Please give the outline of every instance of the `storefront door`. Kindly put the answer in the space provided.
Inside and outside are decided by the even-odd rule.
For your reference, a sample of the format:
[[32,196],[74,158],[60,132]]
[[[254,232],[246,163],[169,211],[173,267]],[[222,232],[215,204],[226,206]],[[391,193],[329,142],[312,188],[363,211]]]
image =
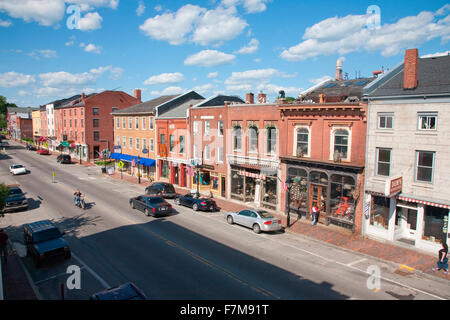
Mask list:
[[395,233],[395,239],[407,239],[414,240],[416,235],[417,215],[417,209],[408,208],[406,207],[397,206],[396,210]]
[[311,184],[310,191],[310,196],[309,200],[310,208],[310,213],[312,213],[312,208],[315,204],[316,205],[320,212],[319,217],[320,221],[324,220],[325,221],[326,220],[327,210],[326,204],[327,202],[327,187],[322,186],[313,184]]

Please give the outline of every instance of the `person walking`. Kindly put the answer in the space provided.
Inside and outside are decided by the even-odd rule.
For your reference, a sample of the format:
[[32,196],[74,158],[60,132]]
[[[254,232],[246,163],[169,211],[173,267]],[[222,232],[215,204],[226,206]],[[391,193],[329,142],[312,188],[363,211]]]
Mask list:
[[437,264],[437,268],[433,268],[433,271],[440,271],[443,267],[444,269],[444,273],[447,274],[448,274],[448,245],[444,242],[442,242],[442,248],[439,252],[439,255]]
[[8,236],[4,230],[2,229],[0,229],[0,256],[4,261],[6,264],[7,260],[8,253],[7,248]]
[[313,226],[317,224],[318,220],[319,210],[317,207],[317,205],[313,205],[312,210],[313,221],[312,224]]

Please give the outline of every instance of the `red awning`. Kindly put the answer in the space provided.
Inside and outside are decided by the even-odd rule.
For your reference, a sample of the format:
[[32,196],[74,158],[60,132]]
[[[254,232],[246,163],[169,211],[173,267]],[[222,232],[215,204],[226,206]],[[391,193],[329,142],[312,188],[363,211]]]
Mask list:
[[266,180],[266,176],[265,175],[252,173],[242,170],[239,170],[239,175],[241,175],[254,178],[257,179]]
[[448,209],[450,209],[450,206],[433,202],[421,200],[419,200],[407,197],[397,196],[397,199],[409,202],[418,203],[426,205],[431,206]]

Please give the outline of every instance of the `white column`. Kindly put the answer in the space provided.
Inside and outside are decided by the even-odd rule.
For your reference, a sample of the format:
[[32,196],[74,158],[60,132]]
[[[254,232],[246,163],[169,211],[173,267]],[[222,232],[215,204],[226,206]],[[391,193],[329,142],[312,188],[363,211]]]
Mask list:
[[[362,236],[365,236],[367,232],[368,228],[370,224],[370,220],[371,204],[372,196],[369,194],[364,194],[363,200],[364,198],[363,208],[362,227]],[[365,206],[367,203],[369,207],[369,210],[366,215],[365,210]]]
[[388,240],[390,241],[394,241],[395,235],[395,228],[396,208],[396,199],[394,198],[390,198],[389,218],[388,229]]
[[415,245],[417,246],[420,241],[422,241],[422,237],[424,229],[424,205],[422,204],[417,204],[417,221],[415,237]]

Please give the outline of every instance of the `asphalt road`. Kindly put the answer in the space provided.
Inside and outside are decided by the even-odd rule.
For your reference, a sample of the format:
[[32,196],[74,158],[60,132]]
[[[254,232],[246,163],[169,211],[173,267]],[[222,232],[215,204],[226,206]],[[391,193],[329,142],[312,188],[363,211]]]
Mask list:
[[[176,212],[164,218],[147,217],[139,211],[130,208],[128,198],[143,193],[145,188],[100,175],[100,168],[57,164],[55,156],[41,156],[11,142],[12,147],[0,156],[0,181],[19,183],[30,199],[30,210],[8,214],[0,222],[0,226],[6,228],[17,249],[22,252],[22,260],[41,299],[60,299],[60,285],[65,284],[70,274],[66,273],[68,266],[75,265],[81,269],[81,289],[64,289],[66,299],[84,299],[105,288],[132,281],[151,299],[238,300],[283,299],[403,299],[450,299],[450,282],[435,277],[399,273],[396,265],[290,233],[255,234],[249,229],[226,223],[222,213],[194,213],[191,209],[174,205]],[[23,251],[21,226],[25,223],[50,218],[64,231],[73,253],[69,261],[54,261],[37,270]],[[74,206],[72,194],[78,187],[85,195],[89,208],[84,211]],[[31,172],[26,175],[11,177],[7,167],[13,163],[24,164]],[[380,272],[377,279],[369,272],[374,268]]]

